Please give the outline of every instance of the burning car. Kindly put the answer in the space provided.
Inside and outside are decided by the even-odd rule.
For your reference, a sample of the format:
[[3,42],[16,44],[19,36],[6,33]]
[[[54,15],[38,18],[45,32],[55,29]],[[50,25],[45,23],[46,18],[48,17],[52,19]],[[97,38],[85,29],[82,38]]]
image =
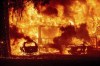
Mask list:
[[30,53],[37,52],[38,51],[38,47],[36,43],[33,41],[29,42],[24,42],[23,47],[20,47],[20,50],[26,53]]

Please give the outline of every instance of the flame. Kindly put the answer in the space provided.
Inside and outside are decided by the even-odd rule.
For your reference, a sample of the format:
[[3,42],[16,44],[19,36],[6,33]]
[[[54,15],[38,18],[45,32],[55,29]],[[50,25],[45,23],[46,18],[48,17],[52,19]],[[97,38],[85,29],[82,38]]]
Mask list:
[[14,55],[12,54],[16,55],[20,55],[18,56],[23,55],[25,55],[25,53],[21,52],[20,47],[22,47],[24,41],[25,43],[26,40],[22,38],[23,39],[20,39],[16,41],[14,47],[12,43],[13,43],[14,39],[11,39],[10,43],[11,41],[11,51],[12,49],[11,54]]
[[[29,37],[37,43],[39,44],[37,45],[41,47],[42,44],[42,48],[45,44],[52,43],[53,43],[53,38],[58,36],[62,36],[61,35],[62,32],[58,29],[62,26],[66,26],[71,25],[75,27],[75,28],[79,28],[81,24],[85,23],[86,25],[87,23],[87,29],[89,33],[89,35],[90,37],[95,35],[96,31],[98,26],[100,26],[100,12],[99,14],[100,10],[100,4],[99,0],[86,0],[86,2],[80,2],[80,0],[75,0],[71,5],[67,5],[66,3],[66,5],[58,4],[54,3],[57,5],[54,7],[50,6],[52,5],[51,3],[47,5],[43,6],[39,4],[38,3],[38,7],[37,9],[32,1],[26,2],[25,0],[24,4],[24,8],[22,12],[21,16],[19,15],[18,10],[14,10],[14,8],[15,7],[9,8],[9,20],[10,28],[14,28],[11,26],[16,26],[18,29],[18,33],[24,34],[23,35],[24,37],[18,38],[14,39],[16,38],[11,38],[10,40],[11,50],[11,54],[14,55],[25,55],[25,53],[23,53],[20,49],[20,47],[22,47],[24,42],[27,41],[25,38],[23,38],[27,36]],[[51,8],[55,10],[56,12],[57,10],[57,14],[56,15],[54,14],[50,14],[52,15],[45,14],[45,11],[48,9],[46,8]],[[82,43],[83,41],[84,40],[80,39],[74,37],[72,40],[72,43],[77,45]],[[48,53],[52,53],[54,50],[54,53],[59,51],[54,49],[53,49],[49,47],[48,48]],[[66,8],[68,8],[70,12],[68,13],[70,14],[66,15],[65,16]],[[43,48],[41,50],[40,48],[40,53],[46,53],[45,49]],[[41,26],[40,30],[41,29],[42,31],[41,32],[42,36],[39,36],[39,29],[38,27]],[[40,45],[38,42],[39,37],[40,37],[41,40],[42,38],[42,42]],[[64,53],[64,54],[68,54],[65,50]]]

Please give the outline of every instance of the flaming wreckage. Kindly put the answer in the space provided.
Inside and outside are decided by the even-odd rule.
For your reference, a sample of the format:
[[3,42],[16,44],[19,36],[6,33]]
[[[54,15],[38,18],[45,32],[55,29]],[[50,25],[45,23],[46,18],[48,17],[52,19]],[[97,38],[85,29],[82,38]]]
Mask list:
[[[8,27],[9,29],[4,28],[8,31],[5,31],[7,36],[3,35],[7,38],[6,39],[5,41],[0,38],[0,44],[1,44],[0,48],[2,48],[2,45],[5,44],[8,55],[21,56],[33,55],[50,54],[72,55],[80,55],[84,54],[88,55],[88,54],[92,55],[99,54],[100,56],[100,6],[100,1],[98,0],[8,0],[7,3],[5,1],[3,5],[5,9],[4,14],[5,12],[4,17],[5,27]],[[2,50],[0,50],[1,52],[2,55]]]

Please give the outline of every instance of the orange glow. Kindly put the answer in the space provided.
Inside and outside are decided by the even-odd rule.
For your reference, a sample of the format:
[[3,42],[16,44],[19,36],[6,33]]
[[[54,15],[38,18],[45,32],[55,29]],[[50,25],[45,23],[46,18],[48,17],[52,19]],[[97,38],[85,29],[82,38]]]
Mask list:
[[[71,5],[66,5],[58,4],[54,7],[50,5],[52,5],[51,2],[49,6],[49,4],[44,6],[38,5],[38,8],[35,7],[34,3],[30,1],[28,2],[25,1],[24,4],[24,8],[22,12],[21,16],[19,15],[18,10],[15,10],[14,12],[14,7],[10,8],[9,9],[9,20],[10,28],[13,28],[14,25],[18,30],[18,33],[21,34],[23,34],[23,37],[17,38],[12,38],[10,39],[11,53],[13,55],[27,55],[27,54],[21,51],[20,48],[21,47],[23,46],[23,43],[27,41],[25,38],[27,36],[38,44],[39,48],[37,53],[41,53],[39,54],[46,53],[59,53],[59,50],[57,49],[51,48],[48,46],[46,47],[44,46],[50,43],[54,43],[53,40],[56,37],[61,36],[62,32],[63,33],[60,29],[61,26],[65,27],[69,25],[70,25],[74,26],[76,31],[77,31],[78,28],[80,28],[80,25],[85,23],[87,25],[86,29],[88,30],[89,34],[90,38],[91,37],[95,36],[96,32],[98,26],[100,26],[100,4],[99,0],[86,0],[86,2],[84,3],[79,0],[75,0]],[[79,45],[83,43],[84,39],[76,38],[78,37],[73,37],[70,43],[77,45]],[[49,15],[44,13],[47,13],[45,12],[49,7],[55,10],[55,13],[57,10],[57,14],[51,14]],[[63,50],[63,54],[68,54],[66,47],[64,47]],[[64,9],[67,8],[69,9],[69,14],[67,15],[64,14],[67,13],[67,10]],[[88,41],[87,45],[90,45],[91,41],[90,44]],[[39,33],[40,30],[40,35]]]

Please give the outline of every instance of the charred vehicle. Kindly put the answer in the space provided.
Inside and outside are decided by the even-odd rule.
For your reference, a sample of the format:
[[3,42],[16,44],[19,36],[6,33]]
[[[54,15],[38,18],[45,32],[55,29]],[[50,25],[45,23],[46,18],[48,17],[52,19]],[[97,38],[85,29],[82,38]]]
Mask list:
[[80,46],[73,46],[73,48],[72,46],[68,52],[69,54],[76,55],[86,54],[86,47]]
[[83,55],[81,54],[85,55],[83,54],[92,55],[100,55],[100,50],[96,48],[95,48],[92,46],[73,46],[69,49],[71,50],[68,50],[68,53],[74,55]]
[[20,50],[26,53],[30,53],[37,52],[38,51],[38,47],[36,42],[32,41],[28,42],[24,42],[23,47],[20,47]]

